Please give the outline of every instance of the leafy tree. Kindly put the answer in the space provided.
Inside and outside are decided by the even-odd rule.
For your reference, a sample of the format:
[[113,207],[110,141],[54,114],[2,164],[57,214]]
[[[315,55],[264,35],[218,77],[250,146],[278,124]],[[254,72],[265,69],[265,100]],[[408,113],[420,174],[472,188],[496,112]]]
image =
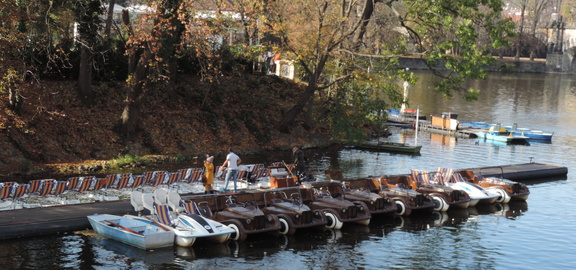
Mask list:
[[[306,88],[295,105],[285,115],[278,125],[280,131],[289,132],[298,117],[310,103],[317,92],[329,89],[336,89],[349,80],[377,79],[372,76],[360,76],[353,74],[361,70],[368,71],[370,66],[355,64],[354,59],[363,56],[370,56],[370,52],[364,54],[362,45],[366,33],[378,24],[373,22],[374,11],[387,10],[387,14],[394,14],[396,21],[390,21],[387,29],[404,29],[406,34],[402,44],[414,44],[419,52],[426,56],[431,67],[435,67],[440,63],[445,65],[449,72],[436,73],[444,79],[436,86],[437,90],[450,97],[454,91],[462,91],[461,83],[468,78],[485,78],[486,72],[480,68],[494,60],[486,52],[491,47],[499,47],[507,43],[506,39],[511,35],[511,22],[500,20],[501,1],[493,0],[470,1],[466,0],[396,1],[375,1],[371,0],[355,1],[318,0],[307,1],[303,0],[289,1],[278,0],[273,2],[269,18],[270,29],[282,39],[283,46],[299,64],[303,71],[303,77],[307,84]],[[398,82],[388,80],[386,85],[374,84],[385,89],[399,89]],[[389,51],[379,51],[380,55],[371,55],[377,58],[393,58],[398,57]],[[477,90],[467,89],[466,98],[473,99],[478,94]],[[489,37],[490,43],[482,43],[478,40],[481,32]],[[383,72],[395,73],[396,66],[390,65]],[[347,87],[344,91],[356,91],[364,87]],[[370,5],[384,3],[382,8]]]

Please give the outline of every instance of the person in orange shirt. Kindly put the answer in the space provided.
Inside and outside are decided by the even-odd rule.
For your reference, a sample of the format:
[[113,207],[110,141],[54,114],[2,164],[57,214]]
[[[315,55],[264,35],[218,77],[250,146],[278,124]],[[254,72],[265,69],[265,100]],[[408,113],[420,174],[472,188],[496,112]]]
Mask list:
[[204,184],[205,190],[205,194],[210,194],[214,193],[212,186],[214,183],[214,165],[213,163],[214,157],[207,154],[204,163],[205,170],[204,171],[205,180]]

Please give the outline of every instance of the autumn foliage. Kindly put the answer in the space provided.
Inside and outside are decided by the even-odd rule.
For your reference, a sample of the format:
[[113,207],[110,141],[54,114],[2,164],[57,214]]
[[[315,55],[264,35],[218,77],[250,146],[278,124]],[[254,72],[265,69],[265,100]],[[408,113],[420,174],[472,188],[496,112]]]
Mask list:
[[[232,145],[247,148],[270,148],[286,146],[295,140],[306,140],[320,133],[338,141],[348,141],[351,134],[357,139],[364,139],[367,127],[381,122],[382,118],[372,117],[387,107],[398,107],[402,101],[400,84],[404,81],[416,82],[415,76],[397,67],[395,59],[403,54],[416,53],[446,64],[451,72],[443,73],[444,79],[437,89],[450,96],[452,92],[466,90],[458,86],[467,78],[483,78],[486,74],[480,67],[490,61],[489,47],[503,45],[510,34],[509,22],[498,19],[501,1],[440,0],[436,1],[245,0],[116,0],[110,2],[135,7],[107,15],[112,6],[101,6],[99,0],[28,0],[8,1],[0,0],[0,12],[5,20],[0,26],[0,143],[5,151],[0,153],[0,166],[20,166],[23,171],[33,163],[58,162],[91,159],[108,159],[124,154],[185,154],[224,149]],[[252,73],[256,60],[268,50],[295,64],[296,79],[289,80]],[[108,15],[118,16],[107,21]]]

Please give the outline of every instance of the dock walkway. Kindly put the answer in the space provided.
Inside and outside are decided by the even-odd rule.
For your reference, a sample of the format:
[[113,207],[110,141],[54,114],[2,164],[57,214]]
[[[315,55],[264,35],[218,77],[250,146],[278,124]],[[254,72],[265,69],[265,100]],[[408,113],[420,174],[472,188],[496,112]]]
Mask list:
[[117,215],[132,214],[136,214],[129,200],[118,200],[114,201],[110,201],[64,205],[0,211],[0,239],[15,239],[25,237],[33,237],[47,235],[53,235],[72,232],[91,228],[87,218],[88,215],[99,214],[113,214]]

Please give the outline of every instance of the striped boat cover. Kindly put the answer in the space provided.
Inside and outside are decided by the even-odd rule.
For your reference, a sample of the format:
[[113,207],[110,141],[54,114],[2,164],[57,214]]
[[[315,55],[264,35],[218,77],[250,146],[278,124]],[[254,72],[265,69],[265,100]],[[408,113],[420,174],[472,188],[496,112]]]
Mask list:
[[138,187],[144,184],[145,176],[139,175],[134,177],[134,181],[132,183],[131,187],[134,188]]
[[67,190],[68,185],[68,181],[58,181],[56,184],[53,195],[59,195],[63,193]]
[[428,174],[426,171],[421,171],[413,169],[412,168],[411,173],[412,178],[416,183],[421,184],[427,184],[429,183]]
[[464,178],[460,173],[456,173],[452,175],[452,180],[453,178],[454,182],[468,182]]
[[449,180],[451,180],[454,174],[454,170],[449,168],[445,168],[439,167],[438,170],[438,174],[441,176],[442,182],[448,183],[446,182],[452,182]]
[[179,181],[180,181],[181,177],[180,179],[180,174],[176,173],[170,173],[169,175],[169,179],[167,183],[165,184],[169,186],[170,185]]
[[87,191],[91,188],[93,181],[94,178],[90,177],[83,177],[82,180],[82,182],[79,188],[78,187],[78,192],[83,192]]
[[43,180],[31,180],[29,183],[29,193],[37,193],[39,191],[42,181]]
[[44,196],[49,195],[52,193],[52,189],[53,189],[56,183],[56,180],[52,179],[48,179],[46,180],[42,180],[42,186],[39,195]]
[[70,177],[68,180],[68,190],[75,191],[77,187],[81,177]]
[[132,179],[132,175],[131,173],[127,173],[125,174],[121,174],[118,180],[118,182],[116,188],[118,189],[122,189],[126,188]]
[[200,181],[198,180],[202,177],[203,171],[204,173],[203,169],[196,168],[191,171],[192,175],[190,181],[191,182],[195,182]]
[[95,191],[103,189],[108,187],[110,179],[108,178],[99,178],[101,179],[97,179],[94,188]]
[[5,199],[9,198],[12,192],[13,187],[12,185],[8,185],[4,184],[6,185],[2,185],[0,192],[0,199],[4,200]]
[[185,210],[187,214],[195,214],[199,215],[200,213],[197,206],[195,202],[191,201],[185,201],[181,200],[180,205],[180,206],[184,207]]
[[167,225],[171,226],[172,224],[172,218],[170,214],[169,206],[164,204],[154,204],[154,208],[156,216],[159,222],[165,225]]
[[28,184],[23,184],[25,185],[19,185],[17,186],[13,196],[13,199],[17,199],[20,198],[25,195],[27,191],[29,186]]

